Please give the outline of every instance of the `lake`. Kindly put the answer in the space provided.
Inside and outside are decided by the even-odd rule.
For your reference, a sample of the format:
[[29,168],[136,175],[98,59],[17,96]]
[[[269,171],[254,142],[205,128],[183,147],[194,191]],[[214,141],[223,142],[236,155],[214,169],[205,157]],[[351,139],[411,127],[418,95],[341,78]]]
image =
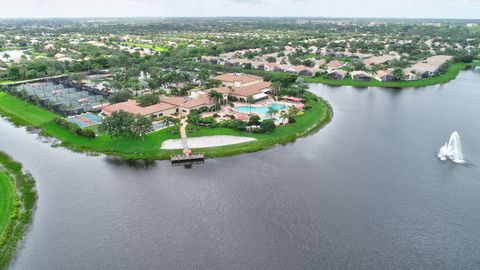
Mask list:
[[[27,50],[9,50],[5,51],[0,51],[0,61],[6,62],[10,62],[10,60],[14,60],[21,57],[26,51]],[[5,58],[5,55],[9,56],[7,57],[9,58]]]
[[[402,90],[311,85],[311,90],[331,103],[335,114],[332,122],[318,133],[289,144],[261,152],[211,160],[190,169],[171,167],[170,162],[128,163],[110,157],[85,155],[54,147],[44,139],[0,119],[0,148],[22,163],[36,177],[39,197],[33,224],[10,269],[356,269],[480,269],[480,74],[465,70],[454,82],[440,86]],[[436,154],[455,129],[462,137],[466,165],[459,165],[437,159]]]

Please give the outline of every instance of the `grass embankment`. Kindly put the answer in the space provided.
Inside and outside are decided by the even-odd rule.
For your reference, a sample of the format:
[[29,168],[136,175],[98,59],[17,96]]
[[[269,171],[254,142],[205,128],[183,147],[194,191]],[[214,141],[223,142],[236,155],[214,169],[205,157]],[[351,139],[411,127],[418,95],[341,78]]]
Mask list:
[[306,83],[320,83],[328,85],[337,86],[371,87],[398,88],[418,87],[422,87],[434,85],[439,84],[443,84],[455,79],[461,71],[470,66],[477,65],[479,64],[475,62],[470,64],[460,63],[456,63],[451,65],[447,71],[441,75],[430,78],[412,81],[386,82],[381,82],[373,79],[369,81],[354,81],[349,75],[342,80],[331,80],[326,78],[325,75],[318,77],[304,77]]
[[164,52],[168,51],[168,49],[164,47],[157,46],[150,44],[144,44],[129,42],[121,42],[119,43],[115,43],[117,44],[134,47],[144,48],[151,49],[157,52]]
[[333,112],[330,106],[326,101],[319,99],[320,101],[309,104],[312,106],[304,115],[298,116],[295,123],[277,127],[272,133],[260,134],[254,134],[227,128],[215,128],[195,127],[196,131],[188,134],[189,137],[195,137],[221,135],[227,135],[249,137],[258,139],[255,141],[239,144],[232,146],[227,146],[199,149],[196,151],[203,152],[209,157],[216,157],[229,156],[244,153],[249,153],[258,151],[272,147],[278,144],[285,144],[296,140],[297,138],[306,136],[313,133],[330,122],[333,116]]
[[171,154],[179,151],[159,151],[162,142],[168,139],[176,139],[180,137],[179,134],[173,134],[167,129],[152,133],[146,136],[143,140],[129,139],[113,139],[105,135],[101,135],[94,139],[90,139],[73,134],[72,132],[53,123],[53,119],[58,116],[50,111],[17,98],[5,93],[0,92],[0,113],[10,119],[14,124],[32,126],[40,129],[42,134],[59,139],[62,143],[62,145],[76,151],[97,152],[120,156],[127,159],[167,159]]
[[[121,157],[125,159],[135,159],[160,160],[169,159],[171,154],[181,153],[181,150],[160,150],[161,144],[167,139],[180,139],[180,134],[171,132],[174,127],[158,131],[145,136],[144,140],[132,139],[111,138],[106,135],[100,135],[93,139],[81,137],[51,122],[57,115],[47,110],[19,99],[8,94],[0,92],[0,114],[9,117],[12,122],[19,125],[29,125],[40,129],[42,134],[59,139],[62,145],[75,151],[84,152],[97,152]],[[298,117],[297,123],[277,128],[272,134],[251,134],[230,129],[216,129],[202,128],[190,136],[227,135],[247,136],[257,138],[257,141],[233,146],[218,147],[198,150],[204,152],[207,157],[213,157],[233,155],[241,153],[258,151],[278,144],[282,144],[293,141],[298,137],[307,135],[323,126],[331,119],[332,113],[329,105],[325,101],[321,100],[312,104],[312,108],[302,116]]]
[[0,269],[5,268],[9,263],[19,242],[23,237],[31,221],[36,200],[35,182],[32,176],[24,173],[20,164],[15,162],[8,156],[0,151]]

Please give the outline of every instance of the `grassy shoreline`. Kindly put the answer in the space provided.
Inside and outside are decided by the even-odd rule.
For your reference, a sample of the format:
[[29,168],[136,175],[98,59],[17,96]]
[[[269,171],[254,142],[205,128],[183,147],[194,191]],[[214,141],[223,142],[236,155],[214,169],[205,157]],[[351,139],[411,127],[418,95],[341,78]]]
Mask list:
[[[97,153],[118,156],[124,159],[163,160],[168,160],[172,154],[177,154],[183,152],[179,150],[164,150],[160,149],[162,143],[169,139],[180,139],[179,132],[171,132],[174,127],[148,134],[144,139],[123,139],[119,138],[113,139],[105,135],[100,135],[93,139],[81,137],[51,122],[57,115],[45,109],[21,100],[6,93],[0,92],[0,114],[8,118],[12,122],[17,125],[31,126],[39,129],[42,135],[55,138],[61,141],[60,145],[77,152]],[[333,115],[330,105],[320,98],[307,113],[299,117],[297,123],[277,128],[272,134],[252,134],[231,129],[211,129],[203,128],[199,131],[189,135],[193,137],[213,135],[232,135],[254,137],[258,140],[242,144],[203,149],[195,149],[196,152],[204,152],[207,158],[236,155],[236,154],[259,151],[280,144],[285,144],[296,140],[296,138],[311,134],[329,122]]]
[[469,67],[480,65],[477,61],[469,64],[462,63],[458,63],[452,64],[449,68],[445,73],[435,77],[424,79],[412,81],[388,82],[381,82],[376,80],[366,81],[356,81],[352,80],[349,76],[342,80],[331,80],[324,77],[304,77],[305,83],[319,83],[328,85],[333,86],[342,86],[365,87],[373,87],[396,88],[403,88],[422,87],[448,83],[456,78],[461,71]]
[[11,261],[19,242],[22,240],[32,220],[33,213],[37,197],[35,186],[35,182],[32,176],[23,172],[22,165],[12,160],[9,156],[0,151],[0,181],[3,181],[3,185],[2,196],[5,192],[5,198],[10,198],[11,208],[1,208],[7,212],[0,211],[0,218],[5,218],[2,226],[0,226],[0,269],[5,268]]

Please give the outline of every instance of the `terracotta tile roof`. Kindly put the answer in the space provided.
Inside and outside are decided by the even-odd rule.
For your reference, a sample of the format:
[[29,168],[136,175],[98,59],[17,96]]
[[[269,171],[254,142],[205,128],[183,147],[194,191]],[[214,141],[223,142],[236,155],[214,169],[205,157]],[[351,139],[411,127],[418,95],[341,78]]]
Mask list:
[[181,107],[190,109],[202,106],[206,106],[213,105],[213,103],[209,98],[208,96],[204,95],[203,95],[198,98],[199,99],[194,99],[188,100],[181,105],[179,106]]
[[382,77],[388,75],[392,75],[392,72],[384,70],[380,70],[378,71],[374,74],[378,77]]
[[220,75],[213,78],[213,79],[225,82],[233,83],[236,82],[246,83],[253,82],[259,80],[263,80],[263,78],[259,76],[247,74],[239,73],[228,73],[226,74]]
[[172,96],[168,97],[161,99],[161,102],[167,103],[172,105],[179,106],[185,102],[185,99],[182,97],[181,97]]
[[123,111],[135,114],[139,114],[144,116],[153,114],[171,109],[175,108],[176,106],[166,103],[161,102],[157,104],[145,107],[139,106],[135,100],[130,100],[128,101],[107,106],[103,107],[103,112],[108,115],[112,114],[114,112],[122,110]]
[[262,82],[244,87],[236,88],[223,87],[217,88],[213,88],[206,91],[216,91],[220,93],[227,94],[236,95],[234,96],[248,97],[262,92],[262,91],[267,89],[271,87],[271,83],[269,82]]

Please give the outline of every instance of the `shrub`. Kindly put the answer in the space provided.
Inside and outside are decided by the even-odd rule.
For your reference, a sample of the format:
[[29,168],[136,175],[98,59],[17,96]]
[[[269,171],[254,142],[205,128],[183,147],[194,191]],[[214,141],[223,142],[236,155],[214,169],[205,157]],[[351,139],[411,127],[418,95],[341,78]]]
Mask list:
[[261,120],[259,116],[257,115],[251,115],[249,119],[248,124],[249,126],[258,125],[260,124],[260,120]]
[[89,138],[94,138],[96,137],[96,133],[93,130],[89,129],[80,129],[80,134],[78,134],[78,135]]
[[127,90],[121,90],[123,91],[116,92],[110,95],[110,96],[108,99],[108,101],[112,104],[118,103],[126,101],[131,98],[132,98],[132,94]]
[[272,119],[268,119],[263,121],[262,121],[260,125],[261,130],[267,133],[273,132],[273,130],[277,127]]
[[219,123],[219,127],[226,128],[230,128],[238,130],[245,130],[247,125],[246,123],[240,120],[235,120],[236,119],[232,120],[226,120]]
[[82,136],[88,138],[95,138],[96,135],[94,131],[89,129],[84,129],[80,128],[77,124],[72,123],[63,118],[59,117],[57,117],[53,119],[54,123],[69,130],[77,135]]
[[204,126],[213,126],[216,122],[216,120],[212,117],[207,117],[205,118],[201,118],[198,120],[198,124]]
[[160,100],[158,95],[154,94],[144,94],[146,95],[139,96],[137,99],[138,102],[141,107],[145,107],[153,105],[158,103],[159,101]]

